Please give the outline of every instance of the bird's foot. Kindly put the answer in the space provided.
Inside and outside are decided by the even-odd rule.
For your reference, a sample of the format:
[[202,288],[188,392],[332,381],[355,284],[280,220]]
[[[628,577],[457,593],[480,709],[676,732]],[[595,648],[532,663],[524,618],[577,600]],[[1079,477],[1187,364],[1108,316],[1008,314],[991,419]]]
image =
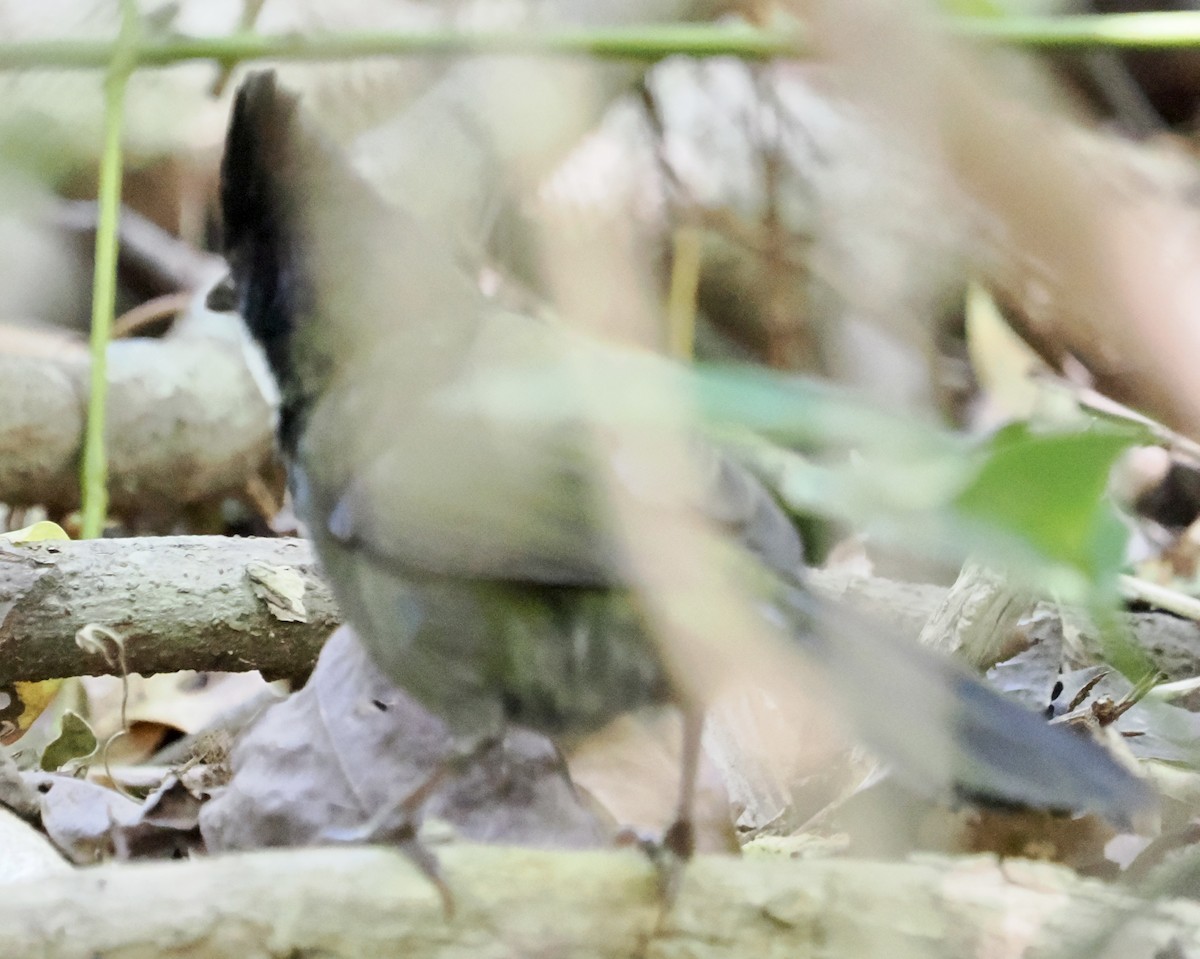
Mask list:
[[618,838],[618,845],[636,845],[649,859],[657,874],[659,897],[665,914],[671,907],[677,897],[685,868],[695,852],[695,830],[691,820],[678,819],[659,837],[649,837],[632,830],[625,831]]
[[452,918],[456,909],[453,894],[443,876],[436,856],[420,838],[419,831],[422,811],[429,799],[451,772],[444,764],[419,787],[399,802],[384,806],[363,823],[353,827],[326,829],[321,837],[326,843],[349,844],[380,844],[398,848],[428,880],[439,894],[446,919]]

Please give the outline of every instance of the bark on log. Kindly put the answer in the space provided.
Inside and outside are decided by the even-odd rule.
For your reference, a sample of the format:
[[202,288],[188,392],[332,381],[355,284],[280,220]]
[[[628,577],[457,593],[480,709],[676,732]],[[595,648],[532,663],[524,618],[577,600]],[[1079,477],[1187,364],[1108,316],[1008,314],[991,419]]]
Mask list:
[[[0,550],[0,683],[113,672],[101,656],[82,652],[75,644],[75,633],[90,622],[108,626],[124,635],[129,671],[147,674],[185,669],[227,671],[259,669],[269,677],[306,675],[326,638],[341,621],[334,599],[321,578],[310,545],[303,540],[211,537],[156,537],[32,544]],[[815,592],[847,602],[890,623],[899,637],[914,641],[947,594],[942,587],[815,571],[808,578]],[[1161,612],[1129,614],[1135,640],[1171,679],[1200,674],[1200,625]],[[265,598],[270,588],[263,571],[275,568],[294,571],[303,608],[300,621],[289,621]]]
[[[123,635],[129,671],[146,674],[181,670],[244,671],[258,669],[270,678],[301,676],[309,671],[322,644],[341,619],[328,589],[319,578],[309,544],[296,539],[201,537],[158,537],[30,544],[0,552],[0,681],[112,673],[113,669],[100,654],[83,652],[75,643],[76,632],[87,624],[100,624]],[[301,619],[291,622],[267,598],[270,569],[291,570],[302,607],[291,614]]]
[[701,856],[687,869],[679,899],[661,921],[654,872],[636,852],[568,853],[457,845],[440,852],[457,910],[447,919],[433,886],[400,853],[378,848],[275,851],[172,863],[114,864],[6,887],[0,901],[3,955],[67,959],[161,955],[263,957],[318,955],[325,957],[588,956],[794,957],[819,953],[829,959],[886,956],[958,957],[971,955],[1114,956],[1130,959],[1189,954],[1200,948],[1200,904],[1179,900],[1149,902],[1121,889],[1081,878],[1063,868],[1021,861],[925,858],[914,864]]
[[[198,311],[166,339],[122,339],[108,348],[109,389],[107,430],[110,498],[114,512],[133,510],[142,514],[174,516],[183,506],[243,490],[249,478],[272,453],[272,407],[250,368],[235,317]],[[0,353],[0,501],[11,506],[40,505],[63,512],[77,506],[79,495],[78,467],[86,415],[90,361],[84,346],[57,336],[42,345],[28,332],[14,353],[12,335],[5,334],[5,352]]]

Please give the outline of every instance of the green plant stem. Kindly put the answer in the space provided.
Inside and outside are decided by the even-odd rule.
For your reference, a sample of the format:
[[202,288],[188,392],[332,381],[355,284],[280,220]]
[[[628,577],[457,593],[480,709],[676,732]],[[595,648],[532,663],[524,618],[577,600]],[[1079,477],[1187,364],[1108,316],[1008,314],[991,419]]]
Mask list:
[[957,17],[951,19],[954,31],[963,38],[1027,47],[1050,49],[1116,48],[1125,49],[1163,49],[1200,47],[1200,11],[1147,12],[1146,13],[1046,16]]
[[[478,53],[521,53],[555,55],[584,55],[617,59],[654,60],[673,55],[730,56],[753,59],[804,55],[809,46],[802,32],[765,31],[698,24],[669,24],[605,29],[565,29],[541,31],[455,31],[351,32],[304,35],[262,35],[244,31],[223,37],[147,37],[135,48],[134,66],[161,67],[189,60],[215,60],[228,68],[247,60],[340,60],[366,57],[411,55],[444,56]],[[1200,10],[1127,14],[1059,16],[951,16],[944,20],[950,32],[965,39],[1035,48],[1096,48],[1151,49],[1200,47]],[[0,69],[98,69],[113,63],[116,44],[105,41],[71,40],[36,40],[0,44]]]
[[124,124],[125,96],[129,78],[136,67],[140,23],[134,0],[122,0],[122,30],[113,49],[105,82],[104,142],[100,162],[90,344],[91,360],[90,389],[81,468],[82,538],[96,538],[102,534],[107,513],[108,497],[107,487],[108,471],[106,444],[107,352],[115,310],[118,250],[118,226],[122,188],[122,135]]
[[[230,65],[253,59],[307,60],[338,60],[377,56],[426,55],[442,56],[476,53],[536,53],[556,55],[588,55],[606,58],[653,60],[676,54],[696,56],[735,56],[752,59],[799,55],[805,46],[800,35],[685,24],[629,28],[511,32],[484,31],[352,32],[303,35],[266,35],[243,33],[211,38],[147,37],[136,50],[136,66],[161,67],[188,60],[207,59]],[[0,69],[30,68],[83,69],[105,67],[112,61],[114,44],[102,41],[72,40],[43,40],[0,44]]]

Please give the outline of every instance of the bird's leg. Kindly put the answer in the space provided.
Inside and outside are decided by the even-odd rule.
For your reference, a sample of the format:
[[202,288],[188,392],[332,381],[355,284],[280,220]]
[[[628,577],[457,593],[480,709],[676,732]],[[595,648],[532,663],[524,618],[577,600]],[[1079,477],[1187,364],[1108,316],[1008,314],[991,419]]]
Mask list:
[[692,857],[695,851],[694,808],[701,753],[704,715],[701,710],[684,708],[683,715],[679,795],[674,819],[659,842],[643,843],[643,847],[658,871],[660,891],[664,906],[670,907],[677,895],[684,866]]
[[321,834],[324,841],[340,843],[375,843],[396,846],[432,883],[442,900],[444,911],[448,919],[454,915],[455,907],[453,895],[441,872],[438,859],[419,838],[418,830],[422,811],[435,794],[449,781],[465,773],[483,755],[503,742],[493,736],[464,743],[457,740],[451,752],[441,760],[423,782],[397,802],[383,806],[361,825],[348,829],[330,829]]
[[693,816],[702,745],[704,715],[701,710],[684,710],[683,718],[679,796],[674,820],[664,835],[663,846],[684,863],[695,853],[695,837]]

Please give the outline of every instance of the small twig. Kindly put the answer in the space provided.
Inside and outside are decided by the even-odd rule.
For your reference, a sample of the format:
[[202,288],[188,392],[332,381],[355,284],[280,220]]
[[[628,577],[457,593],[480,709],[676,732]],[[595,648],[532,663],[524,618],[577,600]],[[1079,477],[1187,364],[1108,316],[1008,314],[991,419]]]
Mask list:
[[[194,289],[211,282],[224,268],[219,256],[201,251],[167,231],[134,209],[122,207],[118,224],[119,257],[121,269],[137,272],[139,281],[154,295]],[[97,228],[98,204],[92,201],[67,201],[57,208],[53,221],[58,227],[78,233],[94,234]]]
[[1119,588],[1126,599],[1144,602],[1153,607],[1191,620],[1200,621],[1200,599],[1172,589],[1133,576],[1123,575],[1119,578]]
[[667,318],[669,349],[670,354],[678,359],[689,362],[694,358],[694,350],[696,319],[696,300],[701,270],[702,248],[702,233],[694,226],[681,226],[674,233],[673,258],[667,307]]
[[192,299],[192,293],[183,292],[163,295],[145,302],[127,311],[114,321],[112,332],[112,339],[121,339],[134,335],[145,327],[177,314],[188,307]]
[[1200,465],[1200,443],[1137,411],[1092,389],[1078,386],[1062,378],[1042,373],[1037,378],[1050,379],[1055,385],[1068,391],[1081,409],[1103,419],[1124,425],[1131,425],[1144,429],[1154,441],[1175,455],[1187,458],[1193,464]]
[[279,512],[282,506],[274,492],[260,473],[254,473],[247,480],[245,488],[246,497],[252,507],[263,521],[269,524]]
[[1109,675],[1108,671],[1103,670],[1086,682],[1074,696],[1068,706],[1067,713],[1073,712],[1083,704],[1096,686]]
[[1152,671],[1139,678],[1132,688],[1116,704],[1107,699],[1092,704],[1092,713],[1102,727],[1112,725],[1134,706],[1145,698],[1165,677],[1161,672]]
[[120,710],[120,728],[109,737],[100,750],[106,776],[118,791],[130,798],[135,798],[127,792],[112,774],[109,757],[111,746],[120,738],[128,734],[129,729],[128,718],[129,676],[124,637],[112,629],[96,623],[88,623],[76,633],[76,643],[84,652],[100,654],[120,678],[122,691]]
[[[265,0],[244,0],[242,10],[237,29],[239,33],[250,33],[254,31],[257,21]],[[220,70],[210,89],[210,94],[214,97],[222,97],[237,64],[225,62],[220,65]]]
[[[350,32],[305,36],[293,34],[266,36],[242,31],[226,37],[148,37],[135,51],[132,64],[142,67],[164,67],[191,60],[213,60],[225,67],[256,59],[323,61],[410,55],[453,56],[504,53],[552,55],[588,55],[601,58],[652,61],[676,55],[699,57],[731,56],[758,60],[804,55],[809,47],[804,35],[796,31],[740,29],[709,25],[673,24],[623,28],[532,31],[464,31]],[[1194,10],[1129,14],[1046,16],[960,16],[943,21],[950,34],[973,41],[1045,49],[1183,49],[1200,47],[1200,14]],[[51,39],[0,43],[0,69],[58,68],[63,69],[101,69],[112,63],[117,42]]]

